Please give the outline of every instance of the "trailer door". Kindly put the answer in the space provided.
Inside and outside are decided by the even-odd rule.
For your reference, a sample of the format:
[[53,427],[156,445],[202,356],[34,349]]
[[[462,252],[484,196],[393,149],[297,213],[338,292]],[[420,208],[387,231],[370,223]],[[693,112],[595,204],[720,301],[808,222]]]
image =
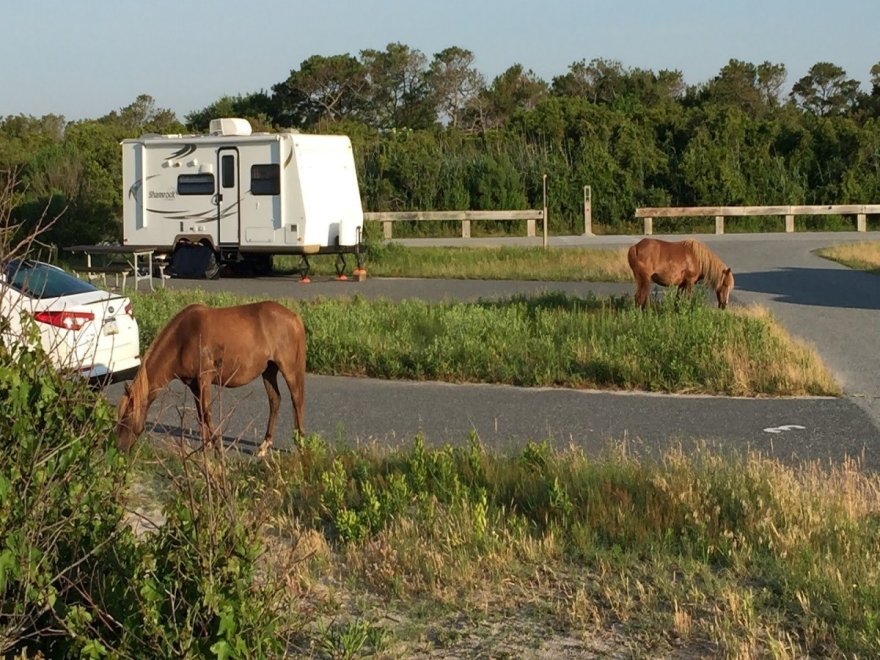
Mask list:
[[220,183],[217,197],[218,217],[218,241],[220,245],[233,245],[238,246],[240,242],[239,230],[240,222],[240,191],[239,158],[238,150],[234,147],[218,149],[218,167]]

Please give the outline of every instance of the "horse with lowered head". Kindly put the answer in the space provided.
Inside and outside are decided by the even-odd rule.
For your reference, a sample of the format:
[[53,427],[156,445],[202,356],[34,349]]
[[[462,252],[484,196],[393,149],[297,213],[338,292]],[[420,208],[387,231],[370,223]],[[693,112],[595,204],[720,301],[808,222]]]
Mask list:
[[716,294],[718,305],[722,310],[726,308],[730,293],[734,287],[734,277],[732,272],[717,255],[701,242],[693,239],[674,242],[651,238],[644,238],[629,248],[628,261],[636,283],[635,303],[644,308],[648,300],[652,282],[664,286],[677,286],[679,293],[691,294],[694,284],[704,280],[712,287]]
[[306,365],[306,335],[302,319],[295,313],[272,300],[224,308],[213,308],[200,304],[192,304],[181,310],[159,333],[147,351],[132,382],[127,385],[118,410],[117,447],[126,452],[144,430],[148,409],[163,388],[175,377],[187,385],[194,395],[203,445],[217,444],[211,420],[211,403],[212,385],[239,387],[262,375],[269,402],[269,419],[264,439],[257,453],[263,456],[271,445],[281,399],[277,379],[279,371],[288,386],[293,406],[295,429],[303,433],[305,369]]

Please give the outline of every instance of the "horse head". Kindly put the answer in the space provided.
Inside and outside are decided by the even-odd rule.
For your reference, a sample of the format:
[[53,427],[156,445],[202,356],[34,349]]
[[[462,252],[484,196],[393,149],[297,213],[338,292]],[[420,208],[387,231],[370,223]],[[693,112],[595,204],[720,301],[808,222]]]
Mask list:
[[734,277],[731,268],[726,268],[723,272],[718,288],[716,290],[716,294],[719,308],[725,309],[728,303],[730,293],[734,287]]

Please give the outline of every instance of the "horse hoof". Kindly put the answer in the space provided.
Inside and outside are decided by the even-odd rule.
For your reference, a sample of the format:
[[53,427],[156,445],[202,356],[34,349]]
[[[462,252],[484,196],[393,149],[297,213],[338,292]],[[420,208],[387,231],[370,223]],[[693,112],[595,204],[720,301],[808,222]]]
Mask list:
[[269,445],[267,444],[261,444],[256,454],[257,457],[265,457],[268,453],[269,449]]

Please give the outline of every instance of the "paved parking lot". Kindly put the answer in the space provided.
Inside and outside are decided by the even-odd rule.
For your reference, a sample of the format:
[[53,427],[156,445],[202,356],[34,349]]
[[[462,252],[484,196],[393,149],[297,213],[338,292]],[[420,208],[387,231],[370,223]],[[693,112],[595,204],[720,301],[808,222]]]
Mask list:
[[[306,430],[344,441],[409,442],[417,432],[436,442],[463,442],[474,432],[487,444],[505,447],[548,438],[559,444],[573,442],[597,453],[610,442],[624,441],[647,453],[675,443],[709,442],[724,450],[760,449],[789,462],[810,459],[838,461],[847,456],[859,458],[867,469],[880,467],[880,278],[847,269],[812,254],[820,246],[855,240],[880,240],[879,233],[793,234],[701,236],[734,270],[737,287],[732,298],[734,304],[762,304],[792,332],[813,344],[844,387],[845,396],[839,399],[742,399],[723,397],[689,397],[433,383],[415,383],[309,376],[307,384]],[[295,276],[207,281],[168,280],[169,288],[201,287],[269,298],[345,296],[468,300],[559,290],[576,295],[632,294],[630,284],[552,283],[512,281],[434,280],[368,278],[365,282],[313,279],[311,284],[300,284]],[[248,441],[262,436],[266,415],[265,393],[259,380],[250,387],[222,392],[218,404],[228,412],[223,427],[226,439]],[[183,388],[174,386],[160,398],[151,414],[160,432],[191,434],[196,419]],[[552,245],[622,246],[636,242],[637,237],[563,237],[550,240]],[[289,437],[291,426],[288,400],[282,409],[277,438]],[[535,239],[506,239],[515,244],[536,244]],[[121,385],[107,389],[111,398],[119,398]],[[462,239],[432,242],[462,245]]]

